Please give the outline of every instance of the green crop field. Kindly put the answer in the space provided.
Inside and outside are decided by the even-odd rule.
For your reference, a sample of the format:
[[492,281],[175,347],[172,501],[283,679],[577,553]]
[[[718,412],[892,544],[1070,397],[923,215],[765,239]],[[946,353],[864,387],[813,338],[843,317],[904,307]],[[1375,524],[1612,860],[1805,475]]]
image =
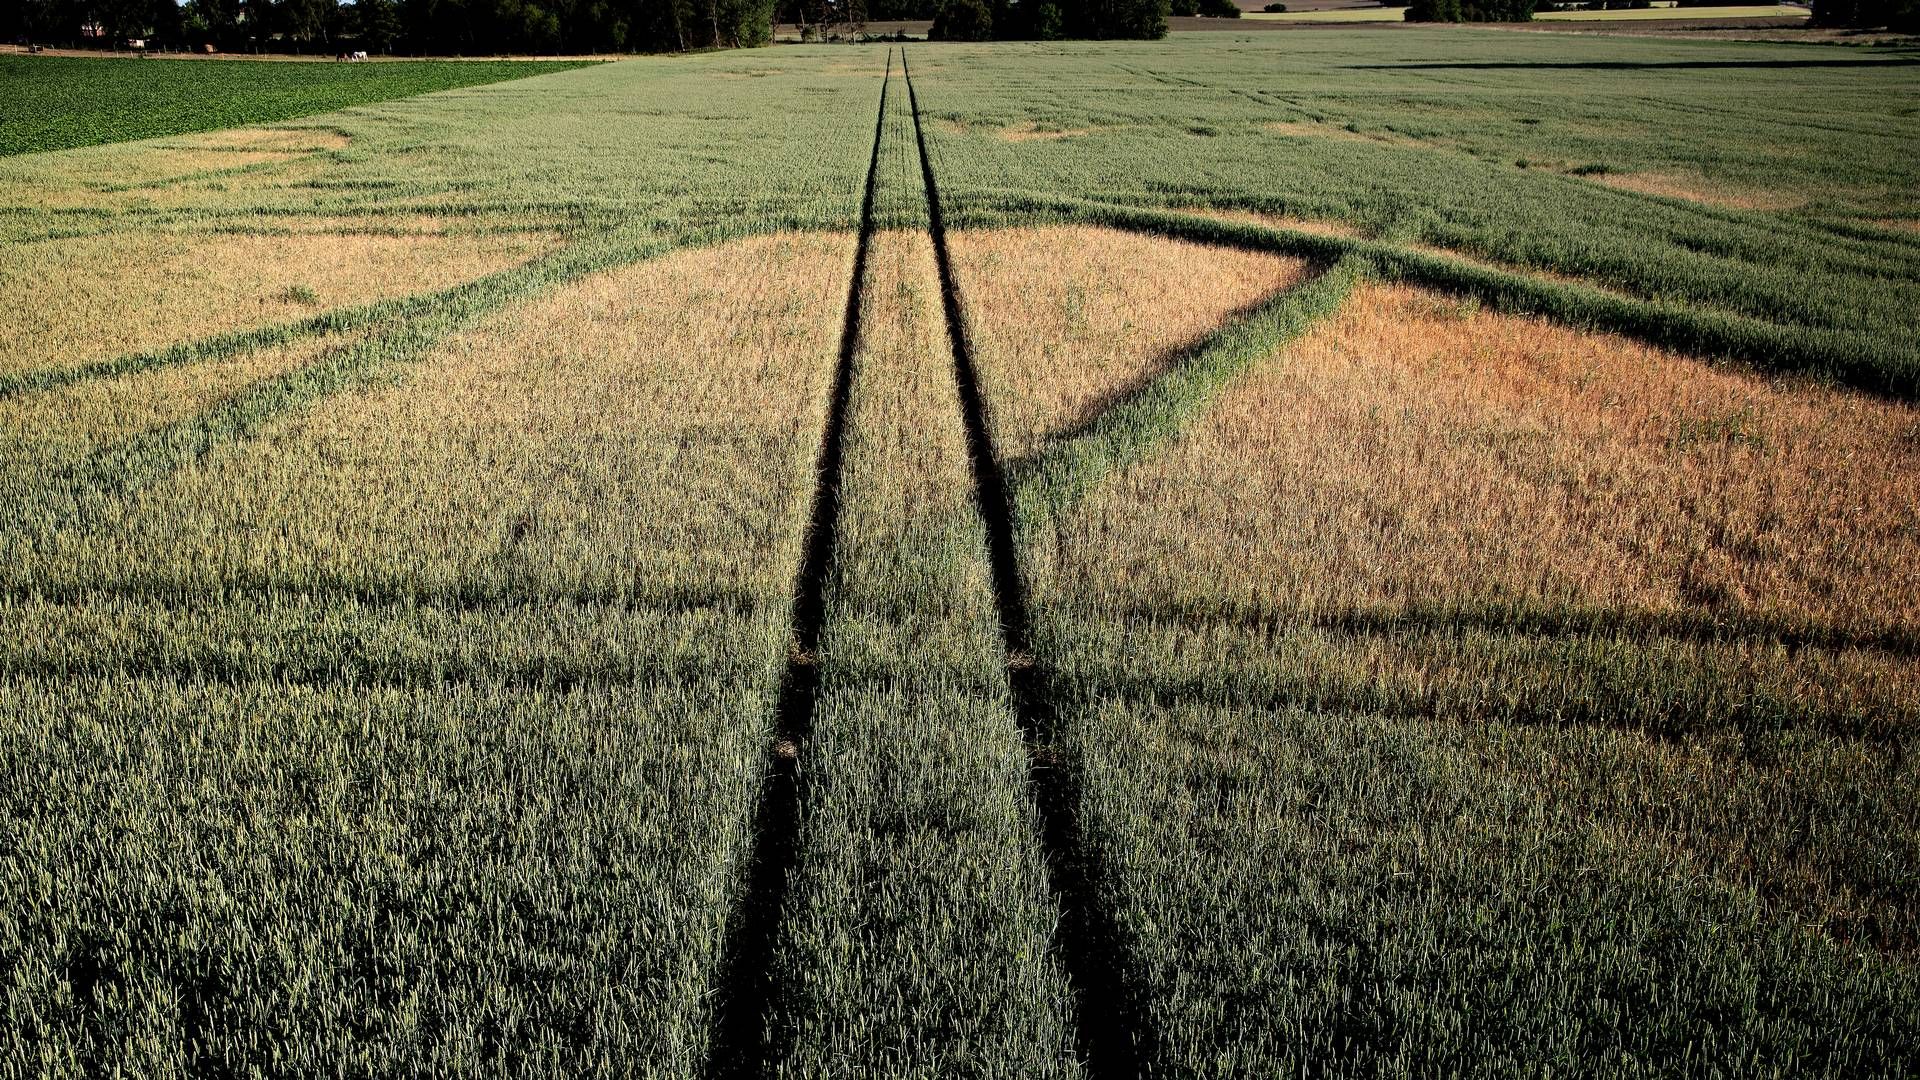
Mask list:
[[[1176,35],[1165,42],[789,46],[495,75],[244,114],[196,113],[52,95],[0,68],[0,109],[85,146],[22,141],[0,165],[0,1076],[1747,1076],[1912,1076],[1920,1063],[1920,174],[1920,51],[1435,29]],[[181,71],[279,78],[288,66],[97,61],[128,100],[176,100]]]
[[[1573,22],[1625,22],[1659,20],[1711,21],[1721,19],[1746,19],[1763,17],[1806,18],[1809,9],[1785,5],[1739,5],[1680,9],[1670,6],[1635,9],[1591,11],[1537,11],[1534,20]],[[1242,17],[1251,20],[1304,23],[1351,23],[1404,22],[1404,8],[1347,8],[1271,13],[1267,12],[1246,12]]]
[[266,123],[419,94],[532,76],[579,66],[573,61],[385,62],[363,64],[301,63],[166,62],[135,65],[109,58],[8,56],[0,56],[0,85],[4,85],[7,109],[0,117],[0,156]]

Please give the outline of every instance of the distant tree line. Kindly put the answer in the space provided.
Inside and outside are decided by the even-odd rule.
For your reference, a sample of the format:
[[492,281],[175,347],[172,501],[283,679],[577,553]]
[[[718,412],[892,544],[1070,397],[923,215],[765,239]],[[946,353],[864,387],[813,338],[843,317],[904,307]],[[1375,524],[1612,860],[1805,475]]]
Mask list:
[[1405,20],[1411,22],[1519,22],[1532,21],[1537,0],[1413,0],[1406,7]]
[[[42,43],[118,47],[128,40],[144,40],[149,48],[315,53],[362,49],[375,54],[458,55],[541,53],[663,52],[761,45],[771,40],[775,18],[807,27],[842,28],[852,37],[868,22],[932,19],[935,40],[1157,39],[1166,35],[1169,14],[1240,18],[1235,0],[184,0],[13,0],[0,3],[0,36]],[[1415,0],[1419,3],[1482,6],[1531,0]]]
[[656,52],[761,45],[771,40],[773,0],[353,0],[186,0],[12,0],[5,36],[47,43],[116,45],[128,39],[145,39],[152,45],[193,49],[210,44],[224,51],[332,52],[350,47],[376,53],[437,54]]
[[1834,27],[1873,28],[1883,27],[1899,32],[1920,33],[1920,0],[1814,0],[1812,21],[1815,25]]
[[1237,3],[1232,0],[1170,0],[1169,14],[1176,16],[1201,16],[1225,18],[1240,18],[1242,13]]
[[[930,36],[935,40],[977,41],[988,40],[1129,39],[1159,39],[1167,33],[1168,0],[965,0],[944,0],[937,12]],[[1201,4],[1224,3],[1231,4],[1231,0],[1200,0]]]

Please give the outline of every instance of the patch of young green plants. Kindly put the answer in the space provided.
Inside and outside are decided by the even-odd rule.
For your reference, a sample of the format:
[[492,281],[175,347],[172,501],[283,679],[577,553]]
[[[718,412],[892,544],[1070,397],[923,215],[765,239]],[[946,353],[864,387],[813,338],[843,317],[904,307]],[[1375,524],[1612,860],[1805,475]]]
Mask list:
[[0,156],[61,149],[272,122],[427,93],[541,75],[583,66],[583,61],[407,61],[358,64],[245,61],[137,63],[125,58],[38,57],[4,56],[0,66]]

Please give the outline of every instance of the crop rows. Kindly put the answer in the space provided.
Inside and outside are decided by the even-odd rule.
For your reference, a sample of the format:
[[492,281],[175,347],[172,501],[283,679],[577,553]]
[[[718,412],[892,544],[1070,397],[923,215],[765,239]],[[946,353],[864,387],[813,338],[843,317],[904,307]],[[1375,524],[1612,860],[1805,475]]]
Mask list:
[[[249,1072],[939,1076],[1733,1072],[1897,1075],[1915,1067],[1915,722],[1912,356],[1896,330],[1912,253],[1847,214],[1905,212],[1861,186],[1784,221],[1628,195],[1461,147],[1482,113],[1366,141],[1220,134],[1257,116],[1374,106],[1276,93],[1240,62],[1085,45],[1042,82],[1017,77],[1040,50],[804,50],[627,64],[338,114],[232,170],[206,168],[213,143],[73,152],[155,165],[152,184],[70,182],[49,154],[0,169],[0,229],[22,241],[0,266],[74,284],[85,265],[158,242],[192,246],[212,294],[304,296],[235,237],[431,239],[473,261],[388,294],[330,295],[309,315],[146,327],[140,340],[4,358],[0,496],[24,511],[0,526],[0,969],[8,1018],[0,1074]],[[1351,171],[1439,161],[1440,189],[1401,209]],[[1515,233],[1474,215],[1476,183],[1521,209]],[[1814,283],[1810,300],[1765,275],[1732,280],[1772,259]],[[1832,316],[1832,290],[1871,282],[1851,324]],[[1649,247],[1660,230],[1694,236],[1699,259]],[[50,252],[75,238],[99,248],[69,271]],[[1576,190],[1562,221],[1526,216]],[[1317,183],[1373,195],[1336,206]],[[1755,373],[1821,374],[1854,390]]]
[[[705,1067],[727,920],[747,858],[801,539],[848,244],[833,233],[748,239],[657,233],[643,222],[567,236],[552,253],[448,290],[94,364],[76,376],[29,363],[9,394],[8,497],[32,511],[7,522],[5,729],[7,856],[0,862],[10,1070],[211,1075],[264,1063],[369,1076],[409,1070],[623,1073],[636,1061],[687,1076]],[[857,174],[851,153],[814,168],[799,206],[848,205],[833,170]],[[99,236],[139,236],[157,215],[132,209]],[[781,217],[737,218],[724,232],[778,232]],[[680,318],[687,296],[714,296],[704,320]],[[749,289],[728,280],[741,258],[760,268]]]

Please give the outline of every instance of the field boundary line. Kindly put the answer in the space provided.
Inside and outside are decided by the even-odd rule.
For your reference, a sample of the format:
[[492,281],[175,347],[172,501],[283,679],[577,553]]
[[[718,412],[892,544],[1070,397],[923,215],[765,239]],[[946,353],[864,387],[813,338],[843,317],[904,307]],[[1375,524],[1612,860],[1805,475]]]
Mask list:
[[[1054,675],[1049,688],[1062,708],[1093,708],[1121,700],[1161,707],[1194,706],[1223,709],[1366,714],[1398,719],[1460,724],[1497,723],[1517,728],[1587,729],[1632,733],[1651,740],[1681,743],[1704,736],[1730,734],[1746,738],[1771,737],[1789,733],[1852,741],[1902,762],[1911,742],[1911,715],[1792,705],[1782,698],[1769,696],[1760,709],[1751,695],[1741,698],[1742,714],[1703,720],[1698,713],[1670,706],[1666,714],[1624,718],[1611,709],[1578,711],[1560,703],[1502,701],[1493,705],[1449,697],[1430,688],[1398,687],[1361,676],[1250,678],[1231,688],[1191,676],[1143,674],[1118,663],[1098,664],[1075,659],[1070,676]],[[1310,626],[1274,626],[1275,631],[1314,630]],[[1730,680],[1729,691],[1747,689]],[[1694,710],[1699,702],[1689,702],[1684,709]]]
[[378,585],[357,586],[337,580],[305,585],[255,578],[232,581],[200,583],[148,583],[117,581],[52,585],[0,583],[0,603],[41,603],[57,606],[83,607],[102,602],[149,604],[172,610],[201,608],[210,603],[252,602],[290,607],[349,604],[368,610],[503,614],[560,604],[633,613],[656,613],[667,616],[709,611],[737,614],[756,613],[763,605],[762,598],[747,590],[678,588],[650,597],[633,597],[585,589],[529,591],[462,580],[450,588],[414,592]]
[[[1076,222],[1249,250],[1275,252],[1331,262],[1351,254],[1368,260],[1380,277],[1476,299],[1503,313],[1537,316],[1583,331],[1615,333],[1700,360],[1731,362],[1757,374],[1797,376],[1829,381],[1860,391],[1900,401],[1920,400],[1920,347],[1889,353],[1886,342],[1856,332],[1783,324],[1723,310],[1644,300],[1577,283],[1561,282],[1408,249],[1383,241],[1344,238],[1153,208],[1062,196],[1001,192],[992,205],[966,209],[963,224],[977,227]],[[1873,359],[1893,361],[1876,368]]]
[[1033,662],[1032,629],[1018,563],[1012,501],[993,444],[957,278],[949,251],[940,195],[904,48],[901,57],[926,193],[930,232],[965,429],[976,499],[987,536],[990,572],[1007,659],[1012,702],[1029,763],[1028,797],[1036,818],[1050,892],[1061,907],[1051,946],[1065,972],[1072,993],[1076,1052],[1094,1080],[1140,1076],[1156,1055],[1158,1039],[1145,1008],[1129,985],[1126,941],[1115,915],[1100,902],[1099,885],[1105,876],[1080,832],[1078,771],[1071,762],[1055,762],[1045,744],[1056,736],[1058,727],[1042,670]]
[[883,76],[848,288],[840,343],[814,475],[816,479],[802,561],[796,573],[788,659],[774,713],[767,768],[759,788],[741,893],[730,914],[715,985],[718,998],[711,1026],[705,1075],[716,1078],[767,1076],[782,1055],[780,1046],[768,1044],[766,1025],[777,995],[773,982],[777,937],[800,841],[800,760],[816,716],[820,685],[817,655],[826,615],[825,590],[837,543],[845,436],[864,297],[864,280],[873,235],[876,188],[894,51],[890,47]]
[[1855,650],[1908,658],[1920,656],[1920,632],[1893,624],[1853,630],[1770,616],[1743,614],[1718,616],[1705,612],[1619,610],[1557,606],[1416,605],[1403,610],[1346,609],[1298,614],[1237,602],[1217,605],[1151,604],[1124,605],[1110,610],[1129,619],[1233,627],[1253,631],[1296,628],[1355,635],[1390,635],[1402,632],[1450,628],[1535,638],[1660,639],[1700,644],[1777,646],[1793,653],[1808,650]]

